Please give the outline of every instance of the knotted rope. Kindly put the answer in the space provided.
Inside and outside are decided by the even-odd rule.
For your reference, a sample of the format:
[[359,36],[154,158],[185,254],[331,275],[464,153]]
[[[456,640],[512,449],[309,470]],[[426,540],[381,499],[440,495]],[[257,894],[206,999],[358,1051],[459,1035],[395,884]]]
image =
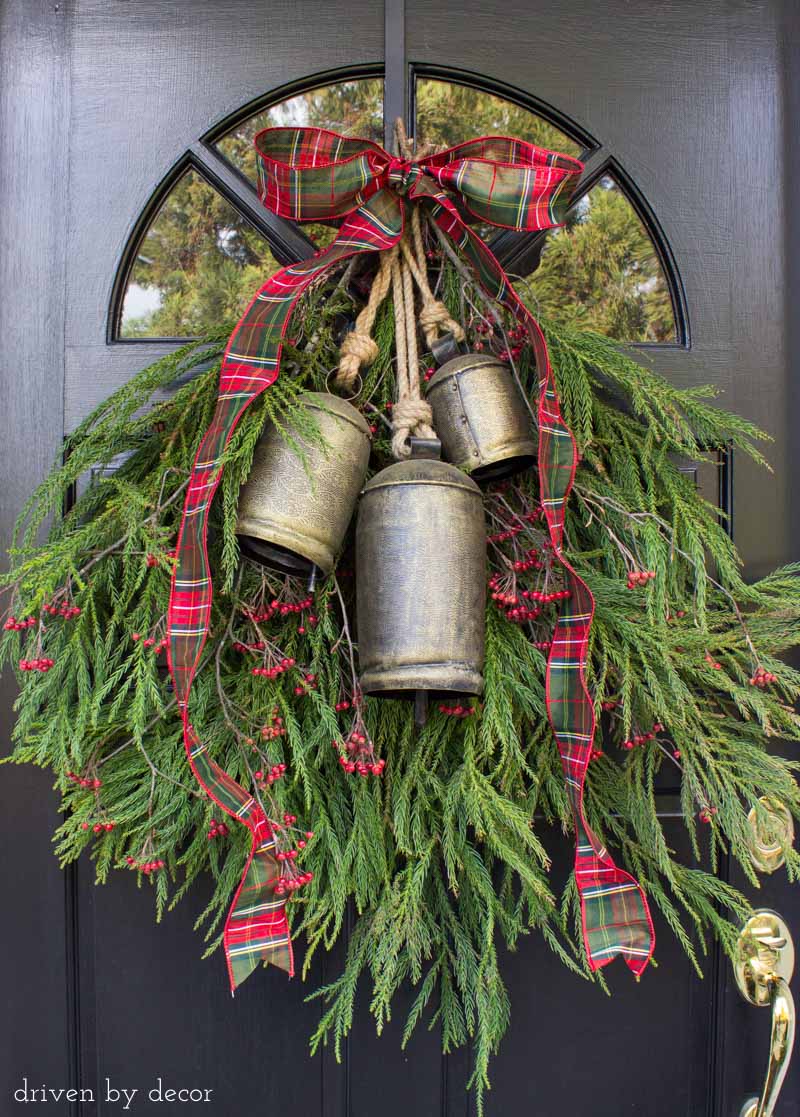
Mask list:
[[392,263],[399,255],[399,248],[396,244],[392,249],[380,254],[378,270],[373,281],[368,300],[356,319],[353,330],[344,337],[340,350],[340,360],[335,383],[337,387],[349,390],[354,388],[360,375],[360,369],[373,363],[379,353],[379,349],[371,334],[379,306],[387,295],[391,283]]
[[[430,406],[421,394],[415,313],[414,282],[419,290],[422,304],[418,318],[428,348],[432,347],[442,332],[451,332],[458,342],[464,339],[464,330],[450,315],[445,305],[436,298],[428,282],[425,251],[419,207],[414,205],[411,209],[410,220],[399,244],[382,253],[367,303],[357,317],[353,330],[344,337],[335,383],[338,387],[353,390],[362,370],[378,357],[378,347],[371,335],[378,309],[391,288],[394,307],[395,335],[397,355],[397,399],[392,412],[392,453],[398,459],[409,457],[410,451],[409,438],[413,435],[424,438],[435,438]],[[402,121],[398,120],[395,127],[400,157],[414,163],[413,143],[407,136]],[[423,157],[428,151],[418,153],[416,161]]]

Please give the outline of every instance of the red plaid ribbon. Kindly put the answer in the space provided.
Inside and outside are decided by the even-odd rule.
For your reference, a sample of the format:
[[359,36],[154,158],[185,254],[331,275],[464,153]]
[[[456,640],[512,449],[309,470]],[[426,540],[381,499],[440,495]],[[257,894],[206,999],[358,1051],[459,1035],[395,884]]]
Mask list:
[[206,542],[209,508],[221,476],[220,458],[243,412],[279,376],[282,344],[295,304],[310,283],[351,255],[391,249],[402,236],[408,204],[425,204],[431,217],[472,268],[480,285],[525,327],[535,355],[539,379],[539,471],[541,498],[555,555],[562,564],[571,597],[563,604],[554,635],[546,676],[548,714],[559,748],[576,824],[576,879],[581,901],[586,952],[591,969],[602,967],[619,954],[638,977],[653,953],[653,929],[645,897],[634,879],[619,869],[585,822],[583,787],[595,729],[593,706],[584,681],[588,641],[594,606],[590,591],[562,555],[564,511],[578,460],[573,435],[563,420],[542,331],[514,290],[497,259],[466,222],[471,218],[510,229],[536,231],[560,225],[583,166],[577,160],[506,137],[481,137],[413,163],[392,157],[377,144],[315,128],[278,128],[261,131],[254,140],[259,154],[259,193],[267,208],[294,222],[343,219],[336,239],[323,253],[280,270],[261,287],[232,334],[223,359],[217,408],[198,450],[186,496],[168,614],[169,664],[184,725],[185,748],[193,773],[212,799],[251,830],[250,858],[225,925],[224,944],[232,989],[245,979],[260,960],[293,972],[293,963],[284,902],[273,894],[279,868],[268,822],[254,798],[215,763],[193,729],[188,711],[191,686],[208,632],[212,593]]

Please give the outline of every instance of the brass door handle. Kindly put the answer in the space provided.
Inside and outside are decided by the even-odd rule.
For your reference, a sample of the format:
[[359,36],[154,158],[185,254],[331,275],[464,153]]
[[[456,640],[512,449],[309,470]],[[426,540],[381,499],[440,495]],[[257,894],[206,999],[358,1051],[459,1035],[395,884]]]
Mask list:
[[772,1020],[769,1058],[765,1082],[760,1097],[749,1098],[740,1111],[739,1117],[773,1117],[780,1090],[788,1068],[795,1036],[795,1005],[789,985],[794,969],[794,947],[788,927],[778,914],[768,908],[755,911],[740,931],[734,963],[734,971],[738,989],[748,1002],[759,1007],[771,1007]]

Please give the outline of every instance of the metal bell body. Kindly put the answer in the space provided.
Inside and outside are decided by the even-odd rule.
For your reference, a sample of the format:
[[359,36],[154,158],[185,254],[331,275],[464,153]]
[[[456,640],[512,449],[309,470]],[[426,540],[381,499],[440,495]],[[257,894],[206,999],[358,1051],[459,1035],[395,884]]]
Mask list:
[[537,447],[532,435],[531,416],[509,366],[495,357],[479,354],[467,354],[449,360],[438,369],[429,382],[427,396],[433,412],[433,424],[442,443],[444,455],[447,460],[468,471],[480,483],[510,476],[530,467],[536,460]]
[[362,692],[396,698],[414,698],[417,692],[431,692],[437,696],[479,694],[482,690],[485,634],[486,538],[482,496],[476,484],[457,468],[437,460],[413,459],[390,466],[367,482],[359,507],[356,540],[357,625]]
[[251,472],[240,493],[237,528],[242,553],[266,566],[293,575],[307,575],[316,567],[324,573],[331,572],[366,476],[370,451],[370,430],[365,418],[350,404],[331,394],[307,393],[303,403],[311,411],[326,445],[310,445],[287,423],[287,431],[302,448],[306,458],[305,464],[272,424],[265,431],[256,448]]

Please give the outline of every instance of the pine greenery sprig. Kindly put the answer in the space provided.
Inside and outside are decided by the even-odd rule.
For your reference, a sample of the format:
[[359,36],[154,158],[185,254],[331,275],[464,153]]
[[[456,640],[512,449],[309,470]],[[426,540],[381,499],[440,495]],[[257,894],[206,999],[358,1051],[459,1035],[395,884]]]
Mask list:
[[[247,785],[258,767],[285,762],[289,776],[273,788],[278,810],[294,813],[315,831],[303,858],[314,880],[290,906],[294,936],[306,941],[305,973],[316,950],[332,948],[353,919],[342,974],[315,994],[324,1004],[311,1049],[331,1039],[337,1051],[350,1031],[362,974],[371,982],[370,1007],[380,1031],[403,983],[416,986],[403,1041],[421,1024],[439,1029],[445,1051],[471,1043],[478,1111],[510,1012],[497,949],[536,931],[569,970],[590,980],[582,952],[577,892],[571,879],[559,896],[549,877],[549,855],[572,823],[557,751],[547,722],[544,691],[546,647],[556,613],[546,603],[531,624],[516,624],[492,601],[487,602],[486,693],[467,718],[434,711],[420,733],[405,703],[367,700],[364,726],[387,764],[382,781],[352,781],[343,774],[330,741],[342,742],[351,716],[334,708],[352,695],[352,654],[345,617],[353,598],[350,551],[315,593],[315,626],[279,614],[256,630],[244,611],[274,595],[297,595],[298,588],[241,560],[236,537],[236,504],[264,424],[275,423],[301,455],[320,435],[302,402],[305,390],[325,391],[345,322],[358,310],[348,276],[313,291],[297,309],[280,379],[248,409],[226,451],[222,485],[212,508],[209,552],[216,585],[209,637],[193,690],[193,723],[218,763]],[[771,739],[800,740],[800,675],[780,658],[799,643],[798,564],[749,585],[718,509],[702,500],[680,460],[741,451],[761,462],[755,426],[712,405],[712,390],[676,388],[603,338],[544,323],[564,411],[582,453],[565,526],[570,557],[596,598],[588,677],[601,726],[585,789],[588,821],[632,872],[698,969],[710,934],[732,949],[735,922],[749,909],[746,898],[714,874],[721,855],[728,852],[756,885],[748,850],[747,811],[762,795],[778,799],[800,818],[797,765],[768,748]],[[147,367],[82,422],[20,516],[9,572],[1,578],[10,616],[34,623],[2,631],[0,654],[8,664],[45,655],[54,662],[47,672],[20,672],[12,758],[52,769],[63,802],[55,849],[64,865],[86,852],[101,882],[117,867],[153,887],[158,918],[182,898],[200,874],[212,873],[214,892],[198,923],[212,952],[246,859],[246,833],[232,824],[228,836],[208,838],[214,811],[187,768],[172,687],[160,656],[175,542],[193,455],[213,412],[226,330]],[[487,492],[491,572],[509,586],[559,588],[538,508],[536,475]],[[512,325],[449,263],[433,278],[474,343],[510,354],[520,381],[533,396],[536,376],[527,354],[513,345]],[[389,463],[391,428],[386,406],[393,394],[393,314],[384,305],[374,327],[379,352],[358,399],[374,428],[372,470]],[[268,679],[252,675],[253,653],[240,650],[263,635],[316,682],[296,695],[298,675]],[[669,844],[658,812],[664,788],[677,797],[696,860],[684,865]],[[134,867],[152,858],[165,868],[146,877]],[[513,567],[530,554],[538,555],[533,574]],[[800,861],[789,848],[786,871],[795,879]],[[770,686],[756,685],[759,669],[776,678]]]

